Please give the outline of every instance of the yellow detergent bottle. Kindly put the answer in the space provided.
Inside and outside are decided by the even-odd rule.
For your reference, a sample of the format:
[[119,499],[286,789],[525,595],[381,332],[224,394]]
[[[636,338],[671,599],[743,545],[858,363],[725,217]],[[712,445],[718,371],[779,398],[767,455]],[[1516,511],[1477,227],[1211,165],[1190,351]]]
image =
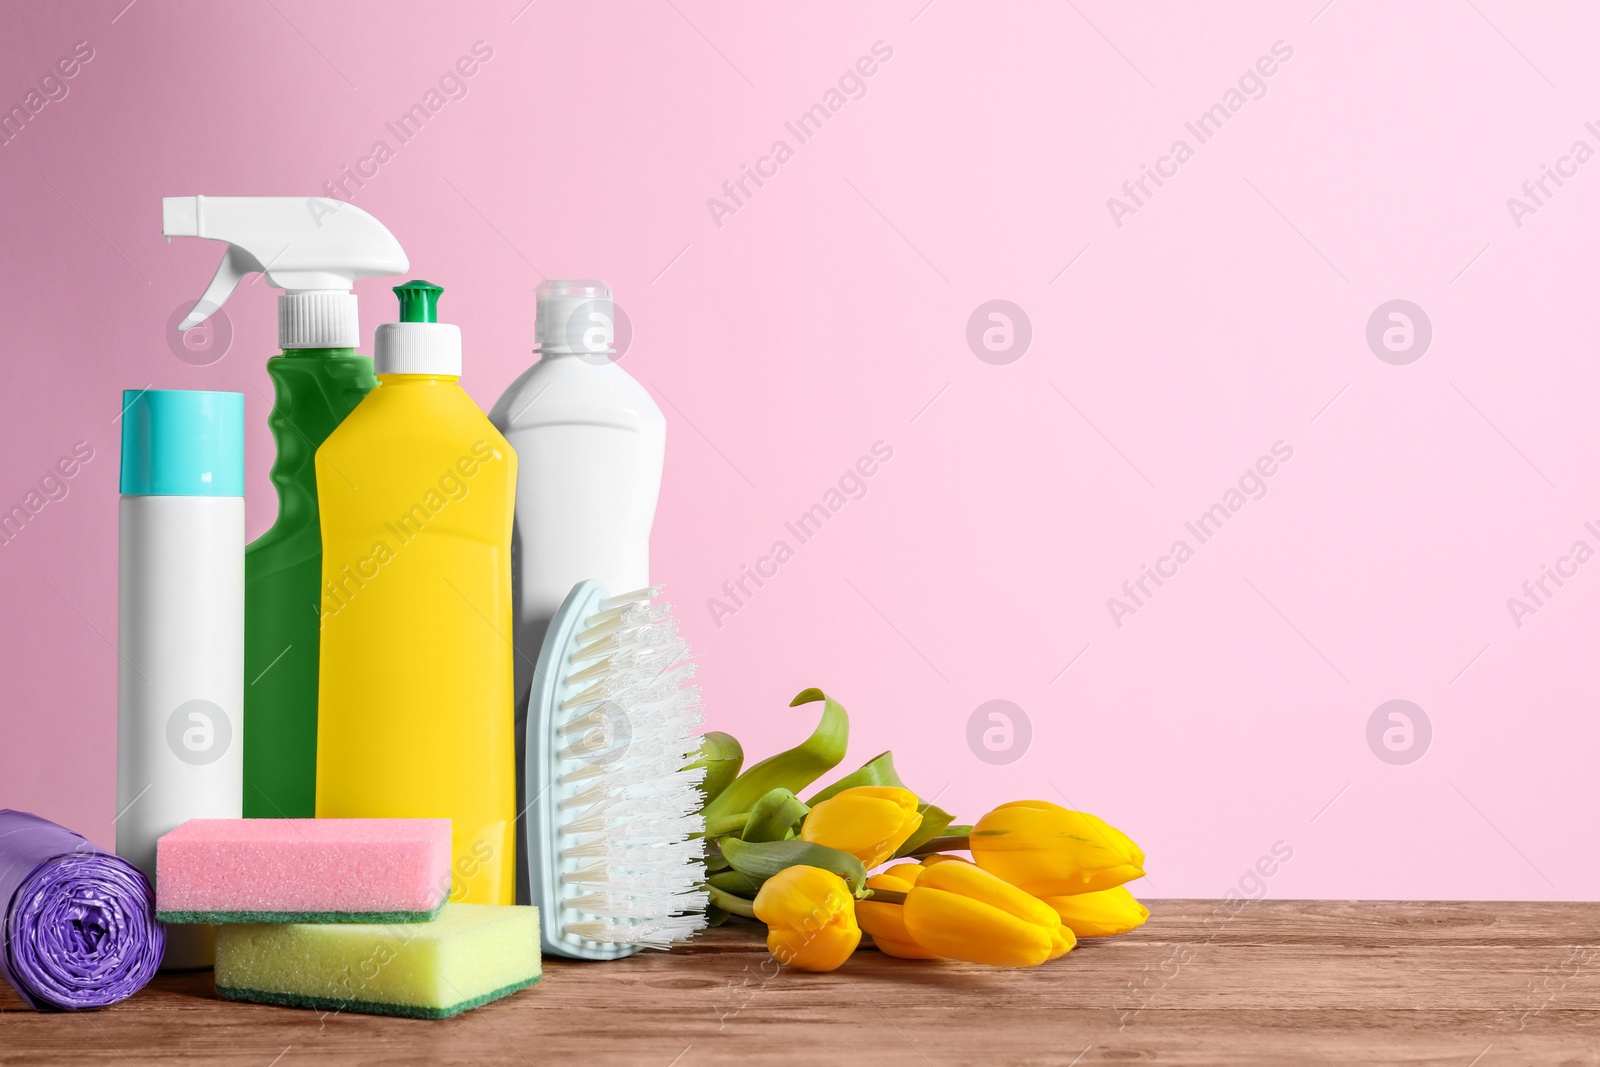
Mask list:
[[420,281],[398,287],[402,322],[379,325],[373,351],[378,384],[315,452],[323,547],[316,806],[318,817],[450,817],[453,827],[453,901],[513,905],[515,893],[515,772],[510,554],[517,461],[512,447],[458,384],[462,349],[458,327],[435,322],[439,287]]

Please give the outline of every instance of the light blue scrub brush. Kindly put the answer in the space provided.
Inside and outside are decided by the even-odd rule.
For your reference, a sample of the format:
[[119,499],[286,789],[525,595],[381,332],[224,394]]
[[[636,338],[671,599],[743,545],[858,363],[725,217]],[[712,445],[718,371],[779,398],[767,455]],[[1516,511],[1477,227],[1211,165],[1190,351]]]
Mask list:
[[701,716],[699,687],[690,684],[695,671],[668,604],[656,602],[659,586],[611,597],[599,582],[591,580],[576,585],[549,624],[530,696],[525,767],[527,856],[531,902],[540,907],[543,952],[580,959],[615,959],[645,947],[666,948],[703,928],[705,905],[700,783],[704,769],[685,770],[696,754]]

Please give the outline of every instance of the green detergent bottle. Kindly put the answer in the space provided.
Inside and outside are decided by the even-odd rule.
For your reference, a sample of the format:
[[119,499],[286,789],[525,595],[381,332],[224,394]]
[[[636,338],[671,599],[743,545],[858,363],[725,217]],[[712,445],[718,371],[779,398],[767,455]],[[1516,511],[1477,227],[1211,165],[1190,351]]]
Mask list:
[[359,336],[357,301],[351,290],[355,279],[405,273],[410,265],[399,243],[377,219],[347,203],[323,198],[190,196],[163,199],[163,235],[208,238],[229,244],[224,259],[202,299],[179,326],[186,330],[214,314],[246,275],[260,271],[281,293],[278,306],[280,355],[267,360],[276,395],[269,422],[278,452],[270,474],[280,501],[275,525],[245,549],[244,720],[231,731],[243,743],[243,815],[262,818],[314,817],[315,801],[322,547],[314,459],[318,447],[377,384],[371,359],[355,352]]
[[277,395],[269,420],[277,450],[271,476],[278,493],[279,511],[273,527],[247,547],[245,557],[244,817],[249,818],[309,818],[315,816],[315,799],[321,567],[322,553],[314,460],[317,448],[377,383],[371,358],[348,348],[290,348],[267,362]]

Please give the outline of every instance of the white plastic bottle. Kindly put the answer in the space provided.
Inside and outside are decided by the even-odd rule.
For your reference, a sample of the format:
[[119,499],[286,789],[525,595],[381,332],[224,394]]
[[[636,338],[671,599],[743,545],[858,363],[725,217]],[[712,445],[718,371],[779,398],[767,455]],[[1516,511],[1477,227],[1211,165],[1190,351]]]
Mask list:
[[[131,390],[124,393],[119,528],[117,852],[156,882],[156,839],[192,817],[237,818],[242,815],[243,575],[245,536],[243,488],[243,394],[170,390]],[[212,963],[211,927],[170,926],[164,968],[198,968]]]
[[[525,766],[529,691],[549,622],[577,582],[595,578],[616,594],[649,586],[649,538],[660,488],[665,446],[665,418],[647,391],[615,363],[613,306],[610,288],[598,280],[549,280],[538,287],[535,331],[540,359],[506,389],[489,416],[518,454],[518,471],[512,551],[515,663],[515,726],[518,767]],[[518,902],[530,901],[525,856],[517,864]],[[519,773],[517,810],[524,813],[537,798],[526,796],[525,777]],[[516,836],[520,852],[526,839],[521,815]]]
[[509,386],[489,415],[515,449],[519,460],[513,552],[513,584],[519,737],[532,677],[548,623],[575,583],[594,578],[618,594],[649,586],[649,539],[660,489],[665,447],[665,418],[648,392],[615,362],[612,293],[602,281],[552,279],[537,287],[536,338],[541,359]]

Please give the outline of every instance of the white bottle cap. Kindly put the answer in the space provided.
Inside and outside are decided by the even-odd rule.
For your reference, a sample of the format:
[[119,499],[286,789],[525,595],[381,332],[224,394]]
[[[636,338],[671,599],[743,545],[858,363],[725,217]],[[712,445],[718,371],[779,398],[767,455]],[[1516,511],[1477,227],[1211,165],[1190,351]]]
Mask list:
[[374,370],[377,375],[392,374],[419,374],[460,376],[462,368],[462,344],[459,326],[452,324],[411,322],[381,323],[376,329],[374,343]]
[[358,301],[355,295],[349,291],[317,290],[284,293],[279,296],[278,305],[279,344],[282,349],[331,348],[356,348],[359,343]]
[[614,337],[614,312],[611,288],[603,281],[592,279],[549,279],[536,288],[536,341],[542,354],[576,354],[603,358],[612,354]]

